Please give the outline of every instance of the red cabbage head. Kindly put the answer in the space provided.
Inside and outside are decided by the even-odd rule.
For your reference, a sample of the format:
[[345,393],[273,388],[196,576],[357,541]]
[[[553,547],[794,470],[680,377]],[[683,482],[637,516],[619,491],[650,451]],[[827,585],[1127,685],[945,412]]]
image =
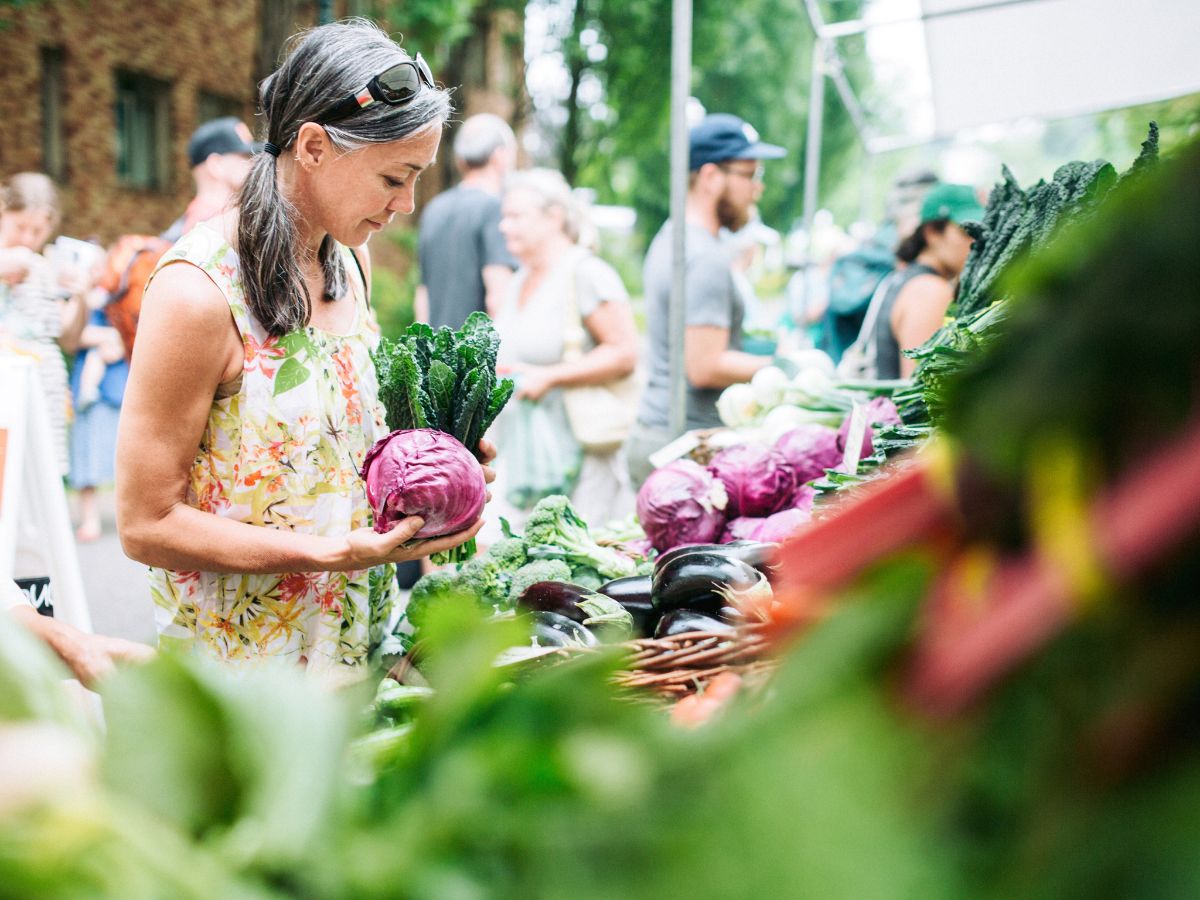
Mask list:
[[380,533],[388,532],[398,520],[410,516],[420,516],[425,521],[416,538],[430,538],[455,533],[473,524],[482,513],[486,499],[486,485],[481,465],[465,446],[449,434],[431,429],[396,430],[379,441],[368,451],[363,464],[362,476],[365,481],[368,500],[375,514],[375,530]]

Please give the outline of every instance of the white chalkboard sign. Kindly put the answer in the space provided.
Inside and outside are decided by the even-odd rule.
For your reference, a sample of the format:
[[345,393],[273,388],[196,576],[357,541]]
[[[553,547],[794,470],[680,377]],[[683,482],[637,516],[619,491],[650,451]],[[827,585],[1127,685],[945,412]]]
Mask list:
[[0,581],[13,581],[20,524],[25,523],[37,532],[39,549],[45,560],[53,592],[56,617],[82,630],[91,632],[91,618],[85,595],[63,482],[58,467],[50,424],[34,361],[21,353],[0,347]]

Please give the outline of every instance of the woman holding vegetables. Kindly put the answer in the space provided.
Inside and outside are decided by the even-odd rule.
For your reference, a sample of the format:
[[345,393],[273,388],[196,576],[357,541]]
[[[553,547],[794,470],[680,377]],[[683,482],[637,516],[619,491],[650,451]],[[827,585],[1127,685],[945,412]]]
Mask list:
[[[570,493],[572,504],[587,522],[599,524],[628,515],[633,509],[633,494],[619,445],[590,447],[573,432],[563,389],[610,384],[631,375],[637,365],[638,337],[626,289],[615,269],[580,244],[584,212],[561,173],[547,169],[534,169],[509,176],[502,201],[500,230],[512,255],[520,262],[495,323],[501,339],[498,363],[517,380],[516,398],[523,403],[527,415],[531,403],[539,406],[534,442],[572,457],[574,471],[565,470],[561,488],[551,493]],[[523,411],[514,403],[497,420],[501,434],[509,437]],[[519,478],[510,478],[507,494],[526,509],[541,497],[534,493],[522,500]],[[515,467],[520,442],[513,442]],[[517,475],[511,466],[503,471],[506,476]]]
[[375,533],[359,472],[368,448],[387,432],[370,355],[379,337],[367,301],[369,266],[365,243],[398,213],[411,213],[415,181],[435,157],[451,104],[419,55],[412,59],[380,30],[364,22],[319,26],[301,36],[260,92],[267,142],[256,159],[233,212],[199,225],[165,255],[145,296],[118,442],[118,527],[127,554],[149,565],[161,645],[179,644],[233,661],[278,656],[320,670],[364,663],[390,611],[394,581],[382,566],[452,548],[473,537],[481,522],[450,536],[410,544],[423,522],[408,517],[384,534]]

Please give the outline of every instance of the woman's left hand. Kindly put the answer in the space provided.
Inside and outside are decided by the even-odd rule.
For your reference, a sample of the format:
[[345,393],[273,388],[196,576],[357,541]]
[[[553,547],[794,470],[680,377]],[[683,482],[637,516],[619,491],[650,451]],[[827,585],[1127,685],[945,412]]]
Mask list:
[[497,452],[497,448],[492,442],[485,439],[481,439],[478,449],[478,453],[482,466],[486,483],[491,483],[495,480],[496,474],[489,464],[496,458]]
[[531,365],[522,367],[519,371],[520,376],[515,394],[517,398],[538,401],[551,389],[556,386],[556,380],[554,376],[554,368],[550,366],[535,366]]

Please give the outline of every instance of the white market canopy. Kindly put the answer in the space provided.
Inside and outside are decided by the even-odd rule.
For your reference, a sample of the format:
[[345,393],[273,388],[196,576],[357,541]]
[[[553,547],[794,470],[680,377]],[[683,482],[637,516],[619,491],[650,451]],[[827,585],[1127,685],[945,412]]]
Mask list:
[[970,127],[1028,117],[1055,119],[1125,107],[1200,91],[1200,3],[1195,0],[1034,0],[990,8],[984,0],[922,0],[927,16],[954,9],[981,7],[969,13],[927,19],[924,26],[931,79],[937,136],[946,136]]
[[860,108],[854,111],[867,148],[875,152],[949,137],[968,129],[1025,118],[1057,119],[1126,107],[1200,91],[1200,3],[1195,0],[882,0],[870,5],[861,21],[824,23],[813,0],[805,1],[815,29],[833,51],[826,73],[834,78],[847,105],[859,106],[838,72],[837,39],[865,32],[870,39],[901,43],[926,83],[914,87],[916,104],[929,106],[917,127],[906,133],[883,133]]

